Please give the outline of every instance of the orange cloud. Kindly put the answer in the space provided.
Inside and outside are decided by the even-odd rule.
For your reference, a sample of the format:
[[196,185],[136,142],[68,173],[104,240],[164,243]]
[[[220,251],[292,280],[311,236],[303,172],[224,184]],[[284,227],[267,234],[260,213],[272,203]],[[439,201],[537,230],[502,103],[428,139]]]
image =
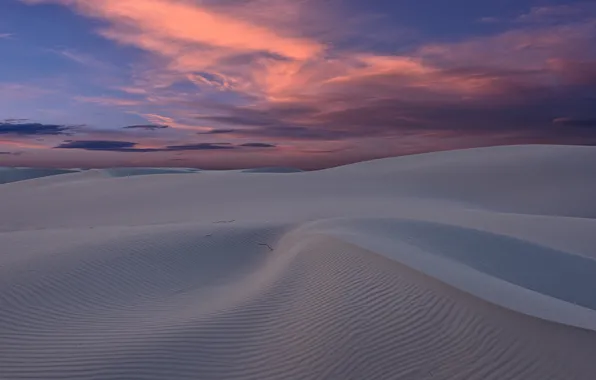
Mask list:
[[[305,62],[318,59],[326,49],[325,44],[303,36],[302,31],[293,29],[268,16],[261,9],[275,10],[276,17],[295,18],[300,8],[299,2],[261,0],[250,4],[236,3],[211,5],[183,0],[105,0],[99,1],[77,0],[21,0],[27,3],[56,3],[71,7],[86,16],[107,21],[109,26],[99,31],[103,36],[120,43],[137,47],[150,52],[165,60],[165,65],[140,75],[133,87],[143,87],[149,90],[170,85],[176,81],[187,80],[201,87],[239,91],[257,94],[264,92],[253,83],[254,72],[274,66],[270,61],[300,65]],[[274,87],[273,82],[266,85]],[[245,62],[238,62],[238,57]]]
[[[55,2],[74,7],[85,15],[109,21],[112,25],[105,34],[109,37],[128,43],[135,43],[147,48],[152,48],[159,52],[171,53],[173,49],[162,43],[167,42],[201,44],[238,51],[265,51],[296,59],[307,59],[324,49],[321,44],[304,38],[280,35],[275,31],[252,23],[248,20],[234,18],[212,11],[205,7],[185,1],[167,0],[106,0],[98,1],[76,0],[24,0],[29,3]],[[125,36],[131,31],[137,33],[132,35],[136,41]]]
[[[387,85],[469,95],[490,91],[493,82],[491,78],[451,74],[444,74],[440,67],[421,57],[413,56],[383,56],[372,54],[336,52],[334,58],[326,57],[327,45],[314,39],[302,37],[310,26],[291,23],[292,27],[280,24],[261,10],[268,5],[284,20],[296,19],[304,11],[297,2],[266,0],[252,2],[209,6],[204,3],[179,0],[105,0],[101,1],[73,0],[23,0],[29,3],[52,2],[70,6],[87,16],[108,21],[110,25],[99,32],[104,36],[121,43],[135,46],[166,59],[164,67],[141,74],[140,83],[134,83],[135,92],[147,92],[149,103],[153,99],[150,94],[155,89],[167,87],[178,81],[187,81],[201,87],[249,94],[268,102],[287,102],[302,97],[315,95],[354,83],[369,81],[385,81]],[[426,52],[442,53],[441,46],[426,47]],[[135,105],[133,101],[112,102],[117,105]],[[102,104],[111,102],[110,99],[88,99]]]
[[[411,98],[421,91],[438,95],[474,96],[492,94],[499,91],[496,76],[446,70],[429,60],[414,56],[385,56],[370,54],[346,54],[333,60],[323,59],[311,63],[295,62],[270,62],[263,70],[254,72],[254,80],[264,92],[268,102],[286,102],[324,95],[337,94],[347,91],[360,91],[364,101],[376,96],[383,96],[383,92],[390,93],[395,97],[396,92],[402,92],[404,97]],[[339,105],[329,103],[327,111]]]

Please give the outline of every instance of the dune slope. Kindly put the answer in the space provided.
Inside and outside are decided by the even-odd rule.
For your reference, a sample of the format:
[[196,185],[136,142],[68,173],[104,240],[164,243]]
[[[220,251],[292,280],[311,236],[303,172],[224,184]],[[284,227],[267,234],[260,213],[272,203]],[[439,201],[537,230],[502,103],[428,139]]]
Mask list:
[[242,172],[219,173],[133,170],[70,173],[0,184],[0,379],[542,379],[593,379],[596,371],[596,263],[596,147],[516,146],[463,150],[372,161],[316,172],[276,173]]

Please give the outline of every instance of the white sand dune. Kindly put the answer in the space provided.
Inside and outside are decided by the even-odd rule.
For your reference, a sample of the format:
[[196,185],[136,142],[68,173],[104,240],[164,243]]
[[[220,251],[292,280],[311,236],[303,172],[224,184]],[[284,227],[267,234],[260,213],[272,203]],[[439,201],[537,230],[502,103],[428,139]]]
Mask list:
[[264,167],[260,168],[248,169],[242,170],[242,172],[249,173],[291,173],[302,172],[302,170],[300,169],[288,167]]
[[122,167],[120,168],[115,168],[105,169],[99,170],[107,175],[113,177],[139,176],[140,175],[167,174],[177,174],[192,173],[200,171],[196,169],[160,168],[130,168]]
[[19,180],[4,180],[0,188],[0,379],[353,379],[592,380],[596,374],[596,147],[513,146],[453,151],[372,161],[315,172],[193,172],[189,170],[92,170]]

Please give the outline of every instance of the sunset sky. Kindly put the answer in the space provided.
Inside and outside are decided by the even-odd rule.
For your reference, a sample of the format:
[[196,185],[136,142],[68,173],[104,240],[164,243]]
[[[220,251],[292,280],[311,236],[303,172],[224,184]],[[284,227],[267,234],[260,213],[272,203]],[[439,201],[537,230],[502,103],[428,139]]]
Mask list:
[[439,150],[492,145],[536,143],[596,145],[596,1],[514,0],[35,0],[0,0],[0,166],[104,167],[109,166],[181,166],[207,168],[235,168],[259,166],[290,166],[312,169],[375,158]]

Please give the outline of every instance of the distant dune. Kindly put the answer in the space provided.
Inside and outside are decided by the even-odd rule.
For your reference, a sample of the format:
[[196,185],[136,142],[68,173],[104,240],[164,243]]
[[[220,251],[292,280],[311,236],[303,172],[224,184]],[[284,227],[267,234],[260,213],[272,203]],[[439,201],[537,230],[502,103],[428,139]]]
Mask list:
[[177,174],[192,173],[200,171],[196,169],[160,168],[129,168],[121,167],[123,168],[118,168],[102,169],[103,172],[112,177],[116,177],[137,176],[141,175],[164,174]]
[[190,169],[130,168],[91,170],[0,169],[0,379],[224,379],[453,380],[591,380],[596,376],[596,147],[542,146],[512,146],[443,152],[369,161],[320,171],[293,173],[293,169],[263,169],[210,173]]
[[248,169],[242,170],[242,172],[251,173],[289,173],[302,172],[302,170],[295,168],[287,167],[263,167],[265,168],[260,168]]
[[0,167],[0,184],[2,184],[19,181],[63,174],[75,172],[79,172],[77,170],[61,169],[47,169],[25,168],[10,168]]

